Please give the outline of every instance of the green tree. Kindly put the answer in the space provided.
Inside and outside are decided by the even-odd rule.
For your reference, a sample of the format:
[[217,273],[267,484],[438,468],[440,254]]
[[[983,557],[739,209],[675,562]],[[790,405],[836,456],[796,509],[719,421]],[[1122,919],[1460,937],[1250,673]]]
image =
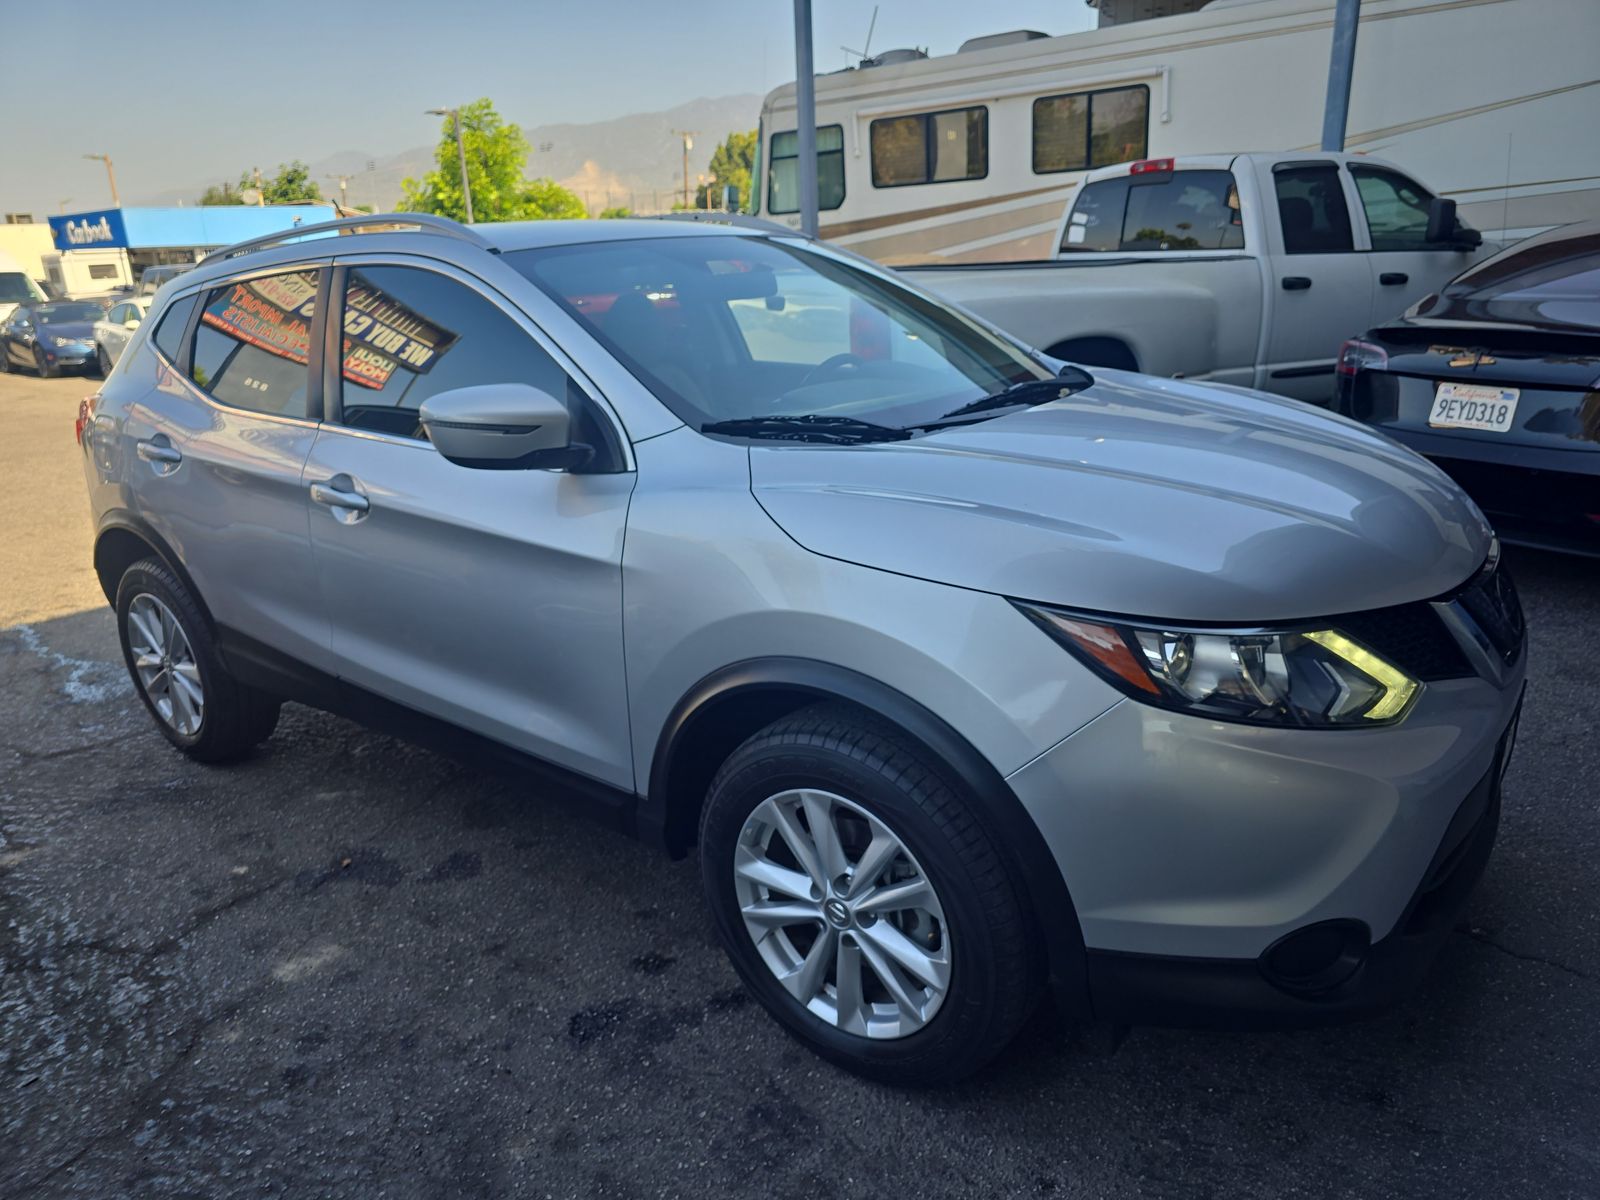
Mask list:
[[712,198],[714,206],[721,207],[724,186],[730,185],[737,189],[740,208],[747,208],[757,143],[757,130],[731,133],[715,150],[709,163],[709,172],[715,183],[700,186],[697,190],[694,207],[700,209],[706,208],[706,195],[708,187],[715,188]]
[[201,206],[218,206],[241,205],[243,202],[238,193],[230,184],[224,182],[220,184],[209,186],[196,203]]
[[599,214],[599,219],[624,219],[633,216],[631,209],[625,206],[614,206],[603,209]]
[[[480,99],[460,109],[462,136],[475,220],[485,222],[525,219],[585,218],[583,203],[574,193],[547,179],[528,182],[524,175],[530,147],[520,127],[504,121],[488,98]],[[466,215],[454,122],[448,115],[443,119],[435,156],[436,164],[420,181],[409,178],[403,181],[404,196],[398,208],[402,211],[428,212],[464,221]]]
[[[276,175],[270,180],[265,180],[259,185],[265,204],[282,204],[300,201],[319,201],[323,199],[319,186],[310,176],[307,164],[298,160],[285,164],[280,162]],[[249,176],[243,176],[240,182],[240,189],[257,186],[251,181]]]

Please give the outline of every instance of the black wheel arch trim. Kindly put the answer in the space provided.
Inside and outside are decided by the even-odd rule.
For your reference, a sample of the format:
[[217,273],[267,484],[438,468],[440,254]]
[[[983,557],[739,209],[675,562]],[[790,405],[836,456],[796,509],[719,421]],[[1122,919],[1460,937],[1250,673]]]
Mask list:
[[647,796],[639,811],[641,833],[678,854],[686,848],[673,833],[673,808],[692,802],[697,809],[703,798],[670,795],[675,755],[698,717],[720,702],[735,696],[754,698],[765,692],[804,693],[820,701],[841,700],[858,705],[893,723],[937,756],[962,783],[1017,870],[1018,880],[1048,958],[1048,972],[1057,1004],[1065,1016],[1086,1018],[1090,1015],[1085,946],[1078,917],[1066,883],[1039,830],[1001,773],[951,725],[914,699],[869,676],[835,664],[794,657],[771,657],[730,663],[703,678],[678,701],[658,735],[651,765]]
[[142,542],[180,581],[189,592],[208,624],[215,626],[213,618],[202,594],[177,553],[168,541],[143,517],[124,509],[114,509],[102,516],[95,537],[93,552],[93,563],[107,601],[114,606],[116,602],[117,579],[108,579],[102,565],[102,550],[111,534],[130,534]]

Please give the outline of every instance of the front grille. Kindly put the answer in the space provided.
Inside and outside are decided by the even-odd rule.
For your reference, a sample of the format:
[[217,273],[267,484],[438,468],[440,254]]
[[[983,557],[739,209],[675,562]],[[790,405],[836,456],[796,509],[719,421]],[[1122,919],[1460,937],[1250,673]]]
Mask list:
[[1423,601],[1341,616],[1332,622],[1338,629],[1421,681],[1432,681],[1469,676],[1474,672],[1461,646],[1429,602]]
[[1456,596],[1456,602],[1477,625],[1504,662],[1509,665],[1515,662],[1524,643],[1525,621],[1519,598],[1509,572],[1503,562],[1498,562],[1489,570],[1481,574]]

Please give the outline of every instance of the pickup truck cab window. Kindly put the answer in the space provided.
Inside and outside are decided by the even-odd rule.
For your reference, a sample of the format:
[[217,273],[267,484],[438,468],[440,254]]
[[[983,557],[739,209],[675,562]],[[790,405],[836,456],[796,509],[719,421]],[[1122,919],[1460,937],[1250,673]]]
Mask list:
[[1331,162],[1280,166],[1274,170],[1273,177],[1286,254],[1314,254],[1351,251],[1354,247],[1350,217],[1337,165]]
[[1428,242],[1426,238],[1429,210],[1433,195],[1410,179],[1385,169],[1362,165],[1350,165],[1350,173],[1355,182],[1366,220],[1373,250],[1451,250],[1452,246]]
[[1223,170],[1185,170],[1147,179],[1129,176],[1091,183],[1083,186],[1064,233],[1062,252],[1169,251],[1240,249],[1246,245],[1238,187],[1231,172]]

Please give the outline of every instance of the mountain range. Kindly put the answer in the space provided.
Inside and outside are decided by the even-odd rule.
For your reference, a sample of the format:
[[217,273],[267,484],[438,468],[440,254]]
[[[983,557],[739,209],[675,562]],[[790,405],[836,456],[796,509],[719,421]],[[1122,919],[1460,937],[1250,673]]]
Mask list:
[[[693,132],[688,168],[691,195],[716,146],[730,133],[756,128],[762,97],[755,93],[696,99],[661,112],[632,114],[599,122],[521,126],[532,148],[527,167],[528,177],[551,177],[578,193],[592,212],[617,204],[643,212],[664,210],[682,196],[683,146],[677,131]],[[309,163],[310,173],[327,196],[338,197],[340,176],[347,180],[347,202],[352,205],[374,204],[379,211],[392,209],[402,194],[401,180],[421,177],[433,164],[434,146],[422,145],[390,154],[354,149],[340,151]],[[213,180],[130,198],[134,204],[192,204],[211,182],[236,179],[239,168],[223,167]],[[264,174],[276,170],[276,163],[259,163]]]

